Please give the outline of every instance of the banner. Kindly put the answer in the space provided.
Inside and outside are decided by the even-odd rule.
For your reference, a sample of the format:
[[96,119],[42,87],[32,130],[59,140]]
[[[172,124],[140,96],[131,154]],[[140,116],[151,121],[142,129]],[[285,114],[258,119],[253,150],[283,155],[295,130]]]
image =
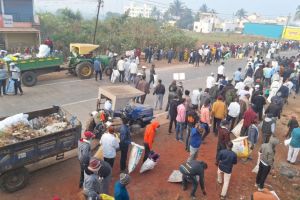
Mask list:
[[288,27],[284,29],[283,32],[282,38],[284,39],[291,40],[296,40],[300,41],[300,27]]

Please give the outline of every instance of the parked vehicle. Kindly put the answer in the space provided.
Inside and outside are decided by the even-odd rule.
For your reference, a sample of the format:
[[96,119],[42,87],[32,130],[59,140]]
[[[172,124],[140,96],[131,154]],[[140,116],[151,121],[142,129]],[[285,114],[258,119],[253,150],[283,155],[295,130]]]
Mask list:
[[[53,157],[57,160],[65,160],[65,154],[77,148],[79,138],[80,140],[82,127],[80,121],[79,121],[65,110],[55,105],[54,107],[50,108],[27,113],[29,116],[29,120],[34,118],[47,116],[54,113],[63,112],[66,117],[66,120],[70,122],[71,127],[61,131],[42,136],[1,147],[0,148],[0,185],[6,192],[14,192],[26,186],[29,178],[29,167],[42,161]],[[0,118],[0,120],[4,120],[5,118]]]

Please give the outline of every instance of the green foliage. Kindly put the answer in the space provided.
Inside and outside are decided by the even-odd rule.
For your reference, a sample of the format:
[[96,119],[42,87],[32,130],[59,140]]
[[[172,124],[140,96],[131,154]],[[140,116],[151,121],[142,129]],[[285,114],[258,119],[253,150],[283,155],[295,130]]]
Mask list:
[[298,5],[296,11],[296,12],[294,16],[294,20],[296,21],[300,20],[300,5]]
[[180,18],[176,23],[177,27],[184,29],[187,29],[192,30],[194,21],[194,19],[191,9],[185,8],[182,12]]
[[246,17],[247,12],[242,8],[243,9],[239,9],[236,13],[235,16],[236,16],[240,19],[244,18],[245,17]]
[[[173,27],[164,27],[158,20],[143,18],[131,18],[126,15],[116,16],[118,15],[110,14],[105,20],[99,21],[96,39],[96,44],[100,44],[100,48],[103,52],[108,48],[117,52],[123,52],[138,47],[143,48],[149,45],[154,46],[158,46],[162,48],[175,48],[194,47],[196,40],[188,36],[180,29]],[[63,10],[60,10],[54,14],[48,12],[39,14],[41,23],[41,29],[42,39],[49,37],[53,40],[56,49],[63,50],[65,54],[68,54],[70,43],[90,43],[93,41],[93,37],[95,25],[95,20],[84,20],[79,12],[74,12],[68,9]],[[191,24],[190,16],[188,12],[182,19],[188,21],[188,24]],[[188,26],[181,25],[184,29]]]

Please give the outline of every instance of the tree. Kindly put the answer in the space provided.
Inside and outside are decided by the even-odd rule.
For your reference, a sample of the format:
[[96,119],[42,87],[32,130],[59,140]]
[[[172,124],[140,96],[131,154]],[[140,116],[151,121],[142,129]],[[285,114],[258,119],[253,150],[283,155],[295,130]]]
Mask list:
[[110,12],[111,11],[107,12],[105,17],[106,19],[115,17],[119,17],[122,15],[120,13]]
[[209,10],[206,4],[205,3],[201,5],[200,10],[199,8],[200,13],[205,13],[209,11]]
[[189,29],[191,30],[193,26],[194,20],[193,13],[192,15],[192,10],[188,8],[185,8],[182,12],[180,16],[180,18],[176,23],[177,27],[180,28],[185,29]]
[[295,21],[300,20],[300,5],[298,5],[296,11],[294,18]]
[[246,17],[246,13],[248,13],[242,8],[238,10],[235,15],[236,16],[241,20],[242,18]]
[[172,16],[174,16],[179,17],[182,13],[184,9],[183,3],[179,0],[174,0],[173,3],[170,4],[169,11]]
[[154,6],[151,11],[150,17],[156,20],[160,20],[161,16],[161,12],[158,10],[156,6]]

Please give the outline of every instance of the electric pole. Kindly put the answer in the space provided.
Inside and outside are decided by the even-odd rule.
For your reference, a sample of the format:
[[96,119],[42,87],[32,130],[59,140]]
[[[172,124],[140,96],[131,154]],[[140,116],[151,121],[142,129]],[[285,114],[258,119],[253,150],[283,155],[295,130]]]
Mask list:
[[287,19],[284,29],[282,36],[281,40],[282,39],[284,39],[286,32],[287,27],[288,27],[291,16],[291,14],[289,14],[287,18]]
[[96,21],[94,33],[93,40],[93,44],[95,44],[97,30],[99,17],[100,7],[103,7],[104,1],[105,0],[98,0],[97,12]]

